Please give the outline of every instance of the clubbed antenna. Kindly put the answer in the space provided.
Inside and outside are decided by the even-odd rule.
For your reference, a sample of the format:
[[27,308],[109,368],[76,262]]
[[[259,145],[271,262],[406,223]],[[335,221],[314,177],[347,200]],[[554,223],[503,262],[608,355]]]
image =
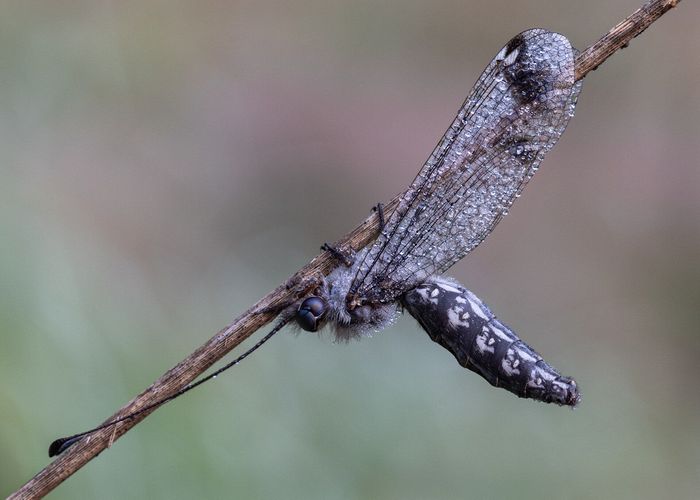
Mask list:
[[49,457],[57,456],[84,437],[97,431],[117,425],[122,422],[132,419],[144,413],[159,407],[177,398],[212,379],[216,378],[221,373],[238,364],[261,346],[271,338],[289,322],[290,318],[284,318],[266,335],[252,347],[232,361],[205,377],[197,381],[191,383],[169,396],[146,406],[134,412],[86,431],[69,436],[60,438],[52,442],[48,449]]

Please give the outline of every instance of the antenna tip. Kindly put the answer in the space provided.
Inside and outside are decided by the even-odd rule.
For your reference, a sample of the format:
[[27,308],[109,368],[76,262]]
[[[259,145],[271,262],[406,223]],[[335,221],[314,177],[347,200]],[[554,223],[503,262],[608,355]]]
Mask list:
[[82,436],[77,437],[73,436],[74,437],[68,437],[60,438],[52,442],[49,447],[48,451],[49,457],[53,457],[60,454],[78,441]]

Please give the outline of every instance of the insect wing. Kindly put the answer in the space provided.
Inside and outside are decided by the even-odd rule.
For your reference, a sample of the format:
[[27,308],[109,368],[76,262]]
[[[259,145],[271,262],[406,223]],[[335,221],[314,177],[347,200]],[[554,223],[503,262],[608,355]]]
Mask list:
[[443,272],[477,246],[491,232],[537,169],[544,156],[560,137],[573,113],[580,86],[574,79],[574,61],[576,53],[565,36],[540,29],[525,31],[513,38],[487,67],[460,109],[456,118],[402,198],[397,209],[388,220],[382,233],[362,259],[349,291],[349,299],[362,303],[390,302],[421,283],[430,275]]

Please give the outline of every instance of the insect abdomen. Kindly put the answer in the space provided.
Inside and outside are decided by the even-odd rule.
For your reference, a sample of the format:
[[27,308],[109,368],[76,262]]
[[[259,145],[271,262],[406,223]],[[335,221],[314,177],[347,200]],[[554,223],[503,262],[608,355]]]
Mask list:
[[478,297],[455,281],[441,277],[434,276],[421,285],[404,294],[402,304],[421,325],[431,338],[451,352],[461,365],[479,374],[494,386],[503,388],[521,397],[562,405],[575,406],[580,398],[576,381],[563,376],[543,360],[541,356],[524,342],[509,328],[498,320]]

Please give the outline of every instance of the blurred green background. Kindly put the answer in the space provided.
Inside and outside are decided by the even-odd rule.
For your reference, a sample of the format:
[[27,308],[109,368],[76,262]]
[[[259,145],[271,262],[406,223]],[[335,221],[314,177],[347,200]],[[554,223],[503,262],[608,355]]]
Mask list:
[[[316,254],[321,242],[335,240],[365,217],[374,203],[387,199],[407,186],[448,124],[481,70],[512,35],[534,26],[560,31],[583,49],[639,5],[639,1],[396,1],[204,2],[45,2],[5,1],[0,8],[0,456],[0,494],[9,494],[47,463],[46,449],[51,439],[94,426]],[[282,334],[229,374],[155,413],[55,491],[53,498],[297,498],[301,499],[614,498],[696,498],[700,482],[700,396],[698,377],[700,306],[700,39],[698,2],[685,1],[586,79],[575,119],[522,198],[489,239],[450,271],[558,368],[577,379],[585,397],[576,412],[519,399],[463,369],[408,318],[376,337],[347,345],[334,345],[328,336]]]

